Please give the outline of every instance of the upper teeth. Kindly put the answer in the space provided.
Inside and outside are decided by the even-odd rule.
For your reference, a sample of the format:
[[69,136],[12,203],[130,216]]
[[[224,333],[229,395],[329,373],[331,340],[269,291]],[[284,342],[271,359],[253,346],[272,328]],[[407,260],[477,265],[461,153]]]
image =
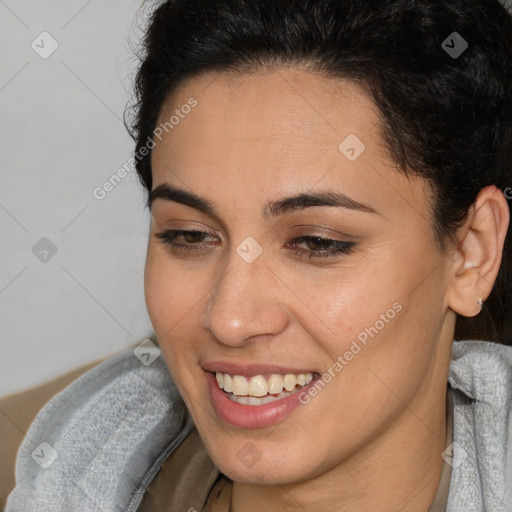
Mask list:
[[216,372],[216,378],[220,388],[227,392],[231,392],[235,395],[242,396],[247,396],[262,397],[268,394],[280,394],[284,389],[287,391],[292,391],[298,383],[301,386],[308,384],[313,380],[313,373],[300,374],[296,375],[292,374],[281,375],[277,374],[271,374],[267,381],[261,374],[247,379],[245,376],[237,375],[232,376],[225,373]]

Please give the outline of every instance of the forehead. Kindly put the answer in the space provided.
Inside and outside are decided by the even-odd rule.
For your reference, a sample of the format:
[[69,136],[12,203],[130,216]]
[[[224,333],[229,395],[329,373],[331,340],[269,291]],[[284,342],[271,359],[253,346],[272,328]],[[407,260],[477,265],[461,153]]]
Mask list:
[[[373,201],[376,209],[381,211],[399,206],[404,214],[413,204],[417,210],[425,200],[424,180],[407,178],[399,173],[383,141],[378,110],[373,102],[361,87],[351,81],[322,77],[302,69],[280,69],[243,75],[210,73],[190,79],[167,97],[160,111],[158,123],[163,125],[173,116],[181,114],[179,122],[157,143],[152,156],[154,186],[166,182],[183,185],[204,196],[210,196],[213,187],[225,194],[254,200],[258,191],[263,196],[309,190],[313,188],[334,187],[358,200]],[[192,97],[198,103],[187,115],[180,111]]]
[[[187,81],[166,98],[159,113],[158,125],[163,125],[178,114],[192,97],[198,105],[176,123],[152,152],[155,161],[164,158],[176,168],[192,170],[198,166],[222,164],[226,173],[232,164],[237,165],[245,174],[257,168],[259,177],[263,178],[267,170],[275,177],[279,169],[294,169],[295,178],[300,179],[301,169],[328,171],[325,155],[330,155],[327,159],[331,165],[342,156],[338,145],[350,135],[356,135],[365,145],[367,150],[375,151],[381,142],[378,135],[378,118],[373,104],[358,87],[350,82],[323,78],[301,69],[281,69],[272,71],[261,71],[245,75],[227,74],[205,74]],[[159,170],[157,164],[154,169],[157,174]]]
[[192,96],[198,101],[198,108],[194,109],[195,127],[195,137],[209,136],[213,133],[225,137],[231,135],[238,139],[253,140],[259,137],[271,141],[277,139],[297,140],[298,136],[307,136],[307,142],[331,136],[334,144],[347,128],[362,134],[377,125],[379,117],[374,104],[361,88],[350,81],[323,77],[299,68],[285,68],[240,75],[233,73],[209,73],[188,80],[168,96],[162,106],[158,122],[163,123]]

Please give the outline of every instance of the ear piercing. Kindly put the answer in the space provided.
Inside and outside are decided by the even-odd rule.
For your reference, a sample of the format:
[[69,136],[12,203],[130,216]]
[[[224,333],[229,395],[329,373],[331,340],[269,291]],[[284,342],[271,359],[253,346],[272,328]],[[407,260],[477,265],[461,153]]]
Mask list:
[[479,298],[477,302],[477,304],[481,309],[483,305],[483,299],[481,298]]

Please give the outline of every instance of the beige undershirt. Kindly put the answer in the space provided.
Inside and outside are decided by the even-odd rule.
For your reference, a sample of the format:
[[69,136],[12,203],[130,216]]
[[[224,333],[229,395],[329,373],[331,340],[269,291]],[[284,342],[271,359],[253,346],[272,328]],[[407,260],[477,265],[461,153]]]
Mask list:
[[[169,512],[179,510],[187,511],[192,510],[204,512],[230,512],[230,507],[232,492],[232,481],[218,471],[208,455],[195,426],[185,440],[163,465],[157,476],[148,488],[138,512]],[[448,499],[451,471],[450,465],[445,462],[442,471],[437,491],[428,512],[445,512]],[[446,447],[453,443],[453,408],[452,389],[448,385],[447,400],[447,432]]]

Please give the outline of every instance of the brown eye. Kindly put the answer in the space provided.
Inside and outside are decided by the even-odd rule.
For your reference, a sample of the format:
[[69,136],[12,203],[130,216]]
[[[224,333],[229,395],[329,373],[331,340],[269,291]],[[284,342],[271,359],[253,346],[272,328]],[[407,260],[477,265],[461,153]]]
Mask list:
[[190,243],[194,244],[200,242],[202,238],[204,233],[199,231],[184,231],[183,233],[182,231],[183,238],[188,242],[186,243]]
[[[214,236],[207,232],[196,230],[189,231],[183,230],[168,230],[163,232],[155,234],[155,238],[162,240],[163,243],[169,246],[172,250],[201,251],[202,242],[205,236],[214,237]],[[184,243],[179,243],[175,241],[180,238],[186,242]]]
[[[294,248],[291,250],[295,253],[301,254],[309,259],[318,258],[333,257],[340,254],[348,254],[352,253],[356,245],[354,242],[335,240],[311,236],[303,236],[292,240]],[[297,243],[301,244],[305,243],[308,248],[307,250],[301,249],[296,247]],[[332,249],[326,249],[330,247]]]

